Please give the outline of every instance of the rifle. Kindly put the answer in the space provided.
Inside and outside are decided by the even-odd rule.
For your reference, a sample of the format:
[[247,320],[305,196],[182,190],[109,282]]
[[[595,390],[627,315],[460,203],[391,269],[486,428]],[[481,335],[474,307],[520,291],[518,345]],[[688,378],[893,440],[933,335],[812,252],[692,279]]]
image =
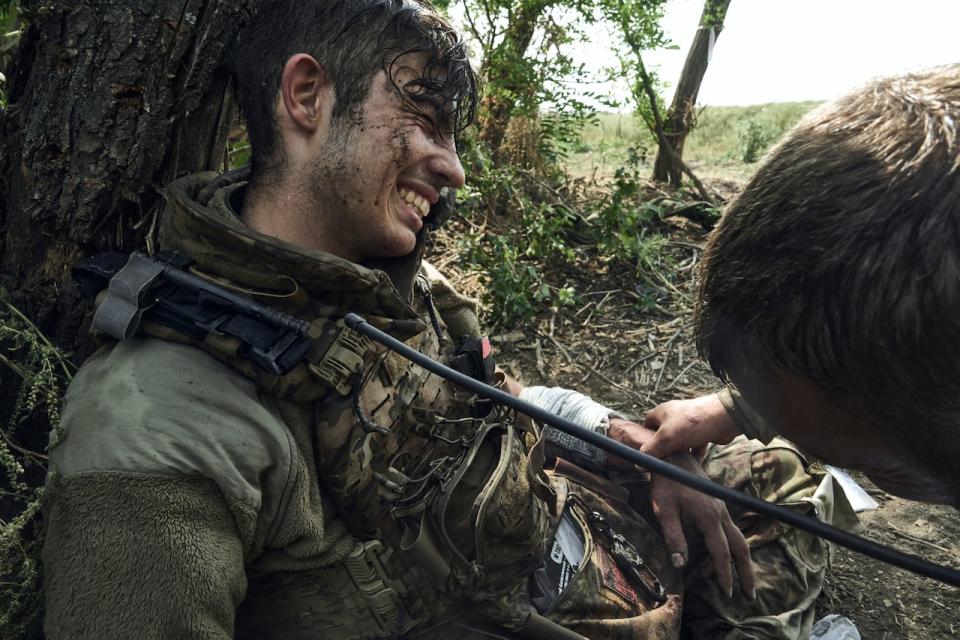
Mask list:
[[281,375],[290,371],[307,353],[310,346],[309,323],[256,302],[248,296],[236,293],[186,270],[189,260],[177,252],[163,252],[155,258],[136,252],[128,255],[113,253],[97,256],[75,267],[72,274],[88,297],[95,297],[106,287],[106,297],[100,301],[92,322],[94,328],[118,340],[127,340],[135,335],[143,318],[171,327],[184,334],[201,340],[208,334],[228,336],[239,339],[243,346],[239,354],[271,373]]

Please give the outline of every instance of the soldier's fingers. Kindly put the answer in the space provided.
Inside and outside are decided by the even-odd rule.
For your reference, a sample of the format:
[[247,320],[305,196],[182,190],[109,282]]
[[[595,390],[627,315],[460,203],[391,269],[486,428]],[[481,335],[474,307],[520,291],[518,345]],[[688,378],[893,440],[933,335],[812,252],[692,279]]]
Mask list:
[[707,454],[707,445],[701,445],[691,449],[691,454],[698,463],[702,464]]
[[664,430],[657,430],[640,448],[641,452],[657,457],[663,457],[673,452],[671,445],[668,441],[669,439],[668,432]]
[[733,581],[731,563],[731,555],[726,534],[721,524],[715,519],[705,521],[698,521],[698,525],[704,536],[704,541],[711,558],[716,578],[721,589],[728,597],[732,597],[732,585]]
[[661,424],[662,418],[662,413],[659,405],[646,414],[642,425],[650,429],[657,430]]
[[688,556],[687,542],[683,531],[678,502],[671,500],[654,502],[654,512],[660,524],[665,545],[670,556],[673,566],[679,568],[685,566]]
[[741,589],[751,600],[756,599],[755,578],[749,546],[742,533],[729,516],[728,514],[723,523],[728,545],[739,576]]

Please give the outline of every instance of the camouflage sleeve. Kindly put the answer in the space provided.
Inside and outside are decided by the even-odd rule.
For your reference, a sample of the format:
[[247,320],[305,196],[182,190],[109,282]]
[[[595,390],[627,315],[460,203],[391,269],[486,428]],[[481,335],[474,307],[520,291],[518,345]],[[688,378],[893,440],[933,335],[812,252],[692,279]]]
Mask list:
[[43,553],[46,614],[44,627],[46,638],[232,639],[235,614],[246,589],[243,552],[235,518],[245,516],[227,501],[214,482],[198,477],[96,472],[50,478],[45,506],[46,536]]
[[461,336],[481,336],[481,330],[477,314],[477,302],[473,299],[460,293],[447,278],[428,262],[423,261],[421,267],[421,273],[427,279],[434,304],[446,324],[451,335],[455,338]]
[[757,415],[745,401],[737,390],[730,385],[718,392],[720,401],[740,431],[749,438],[768,444],[777,434],[771,430],[767,424]]
[[[693,532],[689,532],[690,559],[685,570],[686,585],[683,616],[684,637],[723,640],[792,640],[809,638],[816,611],[816,601],[822,590],[830,556],[828,543],[821,538],[731,505],[730,514],[750,545],[756,584],[756,600],[749,600],[736,588],[732,598],[723,592],[709,571],[711,560],[702,543]],[[703,466],[704,472],[713,481],[836,526],[851,527],[857,524],[856,515],[830,475],[807,461],[792,444],[779,438],[766,445],[739,436],[727,445],[710,445]]]

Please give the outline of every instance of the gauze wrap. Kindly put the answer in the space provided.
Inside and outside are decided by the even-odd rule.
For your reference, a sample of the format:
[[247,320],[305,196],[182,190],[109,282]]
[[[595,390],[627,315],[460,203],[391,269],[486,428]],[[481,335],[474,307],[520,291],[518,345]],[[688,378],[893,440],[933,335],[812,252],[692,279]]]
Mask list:
[[[590,397],[573,390],[557,387],[532,386],[524,388],[519,397],[523,400],[590,430],[606,435],[608,430],[610,417],[624,417],[623,415],[595,401]],[[550,426],[545,427],[546,440],[561,448],[584,456],[599,467],[603,467],[606,461],[606,453],[601,449],[582,440]]]

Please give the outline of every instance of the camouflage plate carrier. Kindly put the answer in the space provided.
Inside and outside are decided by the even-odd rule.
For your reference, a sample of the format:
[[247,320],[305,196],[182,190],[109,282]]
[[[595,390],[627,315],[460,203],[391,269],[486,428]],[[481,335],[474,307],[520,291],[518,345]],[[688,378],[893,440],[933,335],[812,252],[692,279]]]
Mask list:
[[[675,638],[680,624],[679,576],[669,565],[657,532],[629,508],[624,490],[568,464],[549,474],[544,469],[544,445],[540,428],[526,417],[481,400],[343,327],[341,317],[350,310],[432,358],[447,362],[455,356],[460,336],[478,331],[473,311],[428,265],[420,266],[423,236],[414,255],[368,268],[272,240],[241,225],[231,201],[242,194],[242,176],[229,175],[212,182],[209,174],[180,179],[166,193],[168,205],[161,228],[160,245],[189,257],[191,273],[310,321],[311,347],[301,363],[284,376],[268,373],[238,355],[244,344],[210,333],[201,339],[156,323],[142,322],[141,333],[198,346],[244,374],[277,399],[284,413],[310,421],[318,480],[359,542],[338,570],[345,577],[344,603],[366,602],[365,616],[344,605],[358,621],[341,629],[336,638],[429,637],[430,626],[451,617],[486,623],[528,638]],[[538,608],[531,600],[531,576],[545,560],[564,512],[576,523],[584,557],[558,597]]]

